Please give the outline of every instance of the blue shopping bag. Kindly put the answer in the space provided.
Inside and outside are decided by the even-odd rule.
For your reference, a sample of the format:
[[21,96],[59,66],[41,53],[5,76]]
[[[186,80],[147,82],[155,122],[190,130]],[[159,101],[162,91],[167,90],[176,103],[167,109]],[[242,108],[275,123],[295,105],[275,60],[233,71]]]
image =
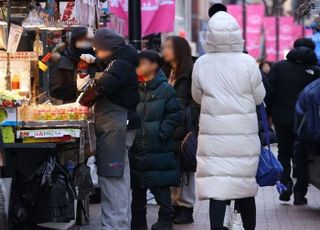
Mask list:
[[259,107],[261,113],[263,129],[264,129],[266,144],[267,142],[267,147],[261,147],[261,152],[260,156],[258,169],[256,177],[257,184],[261,187],[270,186],[274,186],[280,178],[283,172],[283,168],[281,164],[272,152],[270,146],[270,135],[268,127],[267,118],[265,108],[263,104],[262,103]]

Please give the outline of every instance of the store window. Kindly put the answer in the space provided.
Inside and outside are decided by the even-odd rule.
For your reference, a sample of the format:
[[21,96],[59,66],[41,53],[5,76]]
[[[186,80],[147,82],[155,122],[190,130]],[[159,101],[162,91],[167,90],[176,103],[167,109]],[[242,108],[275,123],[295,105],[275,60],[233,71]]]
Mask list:
[[175,25],[175,29],[174,33],[177,35],[183,36],[184,37],[190,41],[191,39],[191,25],[192,21],[191,0],[176,0],[176,8]]

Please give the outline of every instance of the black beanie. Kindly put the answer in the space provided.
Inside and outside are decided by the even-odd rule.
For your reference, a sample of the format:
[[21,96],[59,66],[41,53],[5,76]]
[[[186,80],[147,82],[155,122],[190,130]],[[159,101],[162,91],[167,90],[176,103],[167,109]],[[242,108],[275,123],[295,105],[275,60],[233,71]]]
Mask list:
[[139,53],[139,60],[144,59],[145,59],[151,62],[152,63],[157,63],[160,68],[163,64],[163,62],[164,62],[159,53],[156,52],[151,50],[145,50],[147,51],[143,51]]
[[125,45],[126,45],[125,39],[121,36],[115,32],[111,30],[107,29],[100,29],[98,30],[97,30],[93,39],[93,47],[98,50],[115,50]]
[[71,34],[70,41],[71,47],[75,47],[75,45],[77,41],[78,40],[87,36],[88,30],[86,27],[76,27],[72,29]]
[[312,50],[316,50],[314,49],[316,48],[314,43],[311,39],[307,38],[300,38],[296,40],[295,40],[294,44],[294,48],[301,47],[306,47]]
[[218,3],[214,4],[209,8],[208,14],[210,18],[215,14],[220,11],[224,11],[227,12],[227,8],[224,4]]

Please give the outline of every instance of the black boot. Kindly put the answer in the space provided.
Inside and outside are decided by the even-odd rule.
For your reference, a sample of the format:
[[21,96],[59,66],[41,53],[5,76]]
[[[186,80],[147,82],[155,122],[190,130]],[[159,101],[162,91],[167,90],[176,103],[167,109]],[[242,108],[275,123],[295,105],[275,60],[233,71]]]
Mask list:
[[294,205],[304,205],[308,204],[308,202],[307,198],[304,198],[306,197],[298,193],[295,193],[294,196]]
[[157,223],[153,224],[151,229],[154,230],[173,230],[174,228],[173,222],[172,221],[164,220],[158,220]]
[[135,226],[131,225],[131,230],[148,230],[148,228],[147,224],[141,224],[143,225],[139,225]]
[[279,200],[286,202],[290,201],[290,198],[292,194],[292,190],[293,184],[294,183],[290,182],[286,185],[287,189],[288,190],[286,190],[281,193],[280,192]]
[[181,207],[180,208],[179,214],[174,218],[174,223],[177,224],[190,224],[194,222],[193,215],[193,208]]

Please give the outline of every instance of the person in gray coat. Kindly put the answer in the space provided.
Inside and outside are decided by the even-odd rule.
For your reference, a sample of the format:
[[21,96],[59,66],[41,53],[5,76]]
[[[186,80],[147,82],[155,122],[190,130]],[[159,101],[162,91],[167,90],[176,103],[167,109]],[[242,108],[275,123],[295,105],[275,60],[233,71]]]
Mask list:
[[[102,207],[101,219],[102,229],[109,230],[126,230],[130,229],[131,219],[131,208],[130,169],[129,165],[128,152],[133,142],[135,135],[135,128],[140,127],[138,114],[136,112],[136,108],[139,102],[139,87],[138,78],[136,74],[136,67],[138,63],[138,57],[137,50],[132,46],[126,44],[124,38],[117,34],[107,29],[101,29],[97,31],[93,40],[93,46],[96,51],[96,57],[105,63],[106,68],[102,75],[94,81],[94,89],[98,98],[95,107],[95,127],[97,139],[97,149],[96,153],[98,172],[101,189]],[[92,56],[87,55],[84,59],[95,61]]]

